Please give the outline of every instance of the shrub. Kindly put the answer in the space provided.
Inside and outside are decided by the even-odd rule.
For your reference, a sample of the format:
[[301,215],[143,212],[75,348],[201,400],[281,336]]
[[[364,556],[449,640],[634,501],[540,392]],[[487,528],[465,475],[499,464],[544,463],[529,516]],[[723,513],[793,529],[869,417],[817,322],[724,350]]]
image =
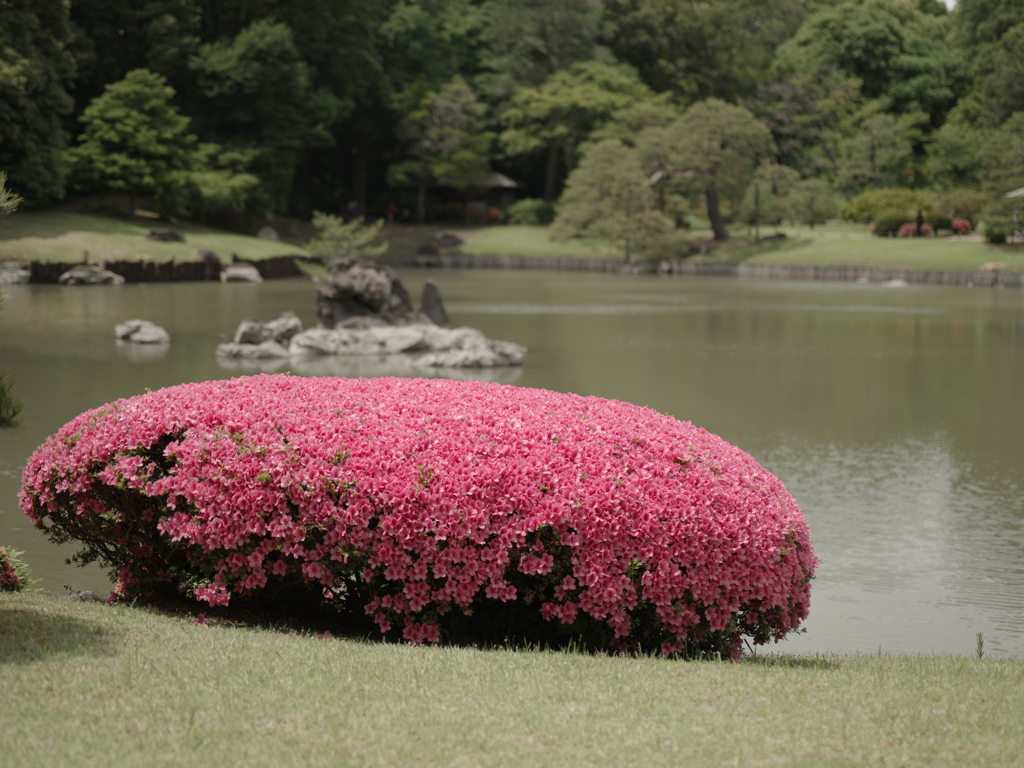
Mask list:
[[889,236],[897,234],[906,220],[906,215],[901,211],[886,211],[875,218],[873,223],[874,227],[873,231],[876,235],[883,236]]
[[742,635],[761,643],[782,638],[806,617],[816,561],[801,512],[780,481],[741,451],[703,430],[642,407],[604,399],[482,383],[407,379],[313,379],[268,375],[181,385],[119,401],[78,416],[45,442],[25,466],[20,506],[54,540],[84,543],[76,559],[117,568],[117,592],[127,597],[177,589],[215,606],[233,599],[330,592],[349,612],[369,615],[382,631],[414,642],[519,637],[552,644],[573,641],[594,647],[659,648],[664,652],[723,652],[738,656]]
[[965,234],[972,231],[971,223],[967,219],[961,218],[953,218],[951,224],[952,231],[956,234]]
[[842,219],[865,223],[873,220],[877,223],[881,217],[897,213],[902,221],[913,218],[918,210],[929,209],[932,205],[929,197],[925,193],[903,188],[885,188],[865,191],[851,199],[839,212]]
[[548,225],[554,220],[556,211],[554,204],[540,199],[524,198],[508,206],[504,212],[506,222],[510,224],[533,225]]
[[989,243],[998,244],[1006,243],[1013,234],[1021,228],[1021,223],[1024,219],[1024,212],[1021,198],[1003,198],[991,204],[984,212],[984,233]]
[[937,209],[924,210],[924,216],[928,225],[935,231],[942,230],[952,230],[952,218],[946,213]]
[[30,568],[19,558],[23,553],[12,548],[0,546],[0,592],[7,591],[22,591],[38,580],[30,579]]
[[938,209],[947,213],[951,216],[966,219],[971,223],[972,228],[976,226],[982,213],[992,202],[991,197],[977,190],[967,189],[955,189],[942,195],[935,205]]

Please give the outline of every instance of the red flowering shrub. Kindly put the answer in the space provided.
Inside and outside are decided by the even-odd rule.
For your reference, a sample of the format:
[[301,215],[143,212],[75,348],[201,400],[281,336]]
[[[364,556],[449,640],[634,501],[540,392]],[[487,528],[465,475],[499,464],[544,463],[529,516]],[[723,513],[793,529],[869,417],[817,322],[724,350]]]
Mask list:
[[[899,227],[898,236],[901,237],[912,237],[917,235],[917,226],[915,222],[906,222]],[[934,228],[928,223],[926,222],[921,225],[921,236],[934,234]]]
[[952,218],[952,231],[956,234],[965,234],[972,231],[972,227],[970,223],[967,219],[959,218]]
[[645,408],[603,399],[474,382],[403,379],[339,379],[266,376],[175,386],[86,411],[45,442],[27,463],[20,496],[22,509],[56,541],[79,540],[86,548],[76,558],[119,568],[119,591],[127,596],[173,588],[213,605],[225,605],[233,595],[258,597],[289,589],[324,592],[412,642],[513,637],[559,642],[571,638],[610,648],[659,647],[665,652],[723,651],[737,656],[743,634],[760,643],[785,636],[806,617],[816,562],[802,513],[781,483],[748,455],[699,428]]

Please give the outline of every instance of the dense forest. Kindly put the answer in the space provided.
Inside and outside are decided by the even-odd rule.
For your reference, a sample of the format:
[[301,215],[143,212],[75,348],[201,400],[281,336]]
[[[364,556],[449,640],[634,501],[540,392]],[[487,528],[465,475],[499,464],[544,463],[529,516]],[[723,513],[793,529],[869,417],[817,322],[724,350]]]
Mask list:
[[548,222],[557,210],[556,232],[606,234],[610,225],[652,234],[683,226],[694,212],[706,217],[724,238],[724,221],[788,219],[814,224],[837,214],[881,221],[879,209],[848,204],[865,190],[892,190],[902,206],[932,205],[938,217],[1012,218],[1015,210],[1002,194],[1024,185],[1024,15],[1019,0],[961,0],[952,12],[935,0],[0,0],[0,168],[29,207],[106,189],[154,197],[161,211],[202,217],[228,207],[309,217],[318,211],[435,219],[448,215],[488,219],[495,209],[443,203],[483,198],[480,181],[493,171],[518,181],[519,218]]

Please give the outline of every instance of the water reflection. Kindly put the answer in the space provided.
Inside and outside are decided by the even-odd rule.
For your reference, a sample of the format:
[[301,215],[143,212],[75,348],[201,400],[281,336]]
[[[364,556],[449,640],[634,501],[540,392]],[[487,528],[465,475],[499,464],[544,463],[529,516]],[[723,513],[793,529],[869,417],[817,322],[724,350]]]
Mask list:
[[[991,655],[1024,655],[1024,410],[1019,396],[1024,373],[1024,291],[915,286],[894,289],[868,285],[488,271],[408,272],[402,276],[414,295],[428,276],[439,283],[454,323],[478,328],[488,336],[524,344],[530,349],[525,367],[493,372],[498,382],[609,397],[649,406],[705,427],[749,452],[782,478],[806,512],[822,567],[815,583],[808,632],[784,644],[785,650],[877,651],[971,654],[979,630]],[[39,441],[84,409],[157,387],[266,370],[287,370],[300,375],[424,375],[400,359],[313,358],[244,365],[217,361],[215,350],[245,316],[271,320],[285,310],[296,311],[307,326],[316,321],[312,292],[307,280],[284,280],[256,285],[187,284],[76,289],[53,286],[11,286],[7,308],[0,315],[0,367],[12,367],[19,391],[28,401],[22,431],[0,434],[0,540],[23,550],[48,589],[59,592],[64,583],[99,592],[107,587],[103,574],[64,567],[70,548],[54,548],[29,526],[15,506],[21,466]],[[174,340],[163,356],[140,363],[124,357],[112,338],[113,325],[127,317],[144,317],[169,330]]]
[[217,366],[233,375],[250,375],[256,373],[278,373],[287,372],[304,376],[335,376],[348,378],[411,377],[441,378],[465,381],[477,381],[513,384],[521,378],[523,369],[517,366],[494,368],[467,368],[461,369],[433,367],[426,368],[414,365],[412,356],[403,355],[343,356],[337,355],[324,355],[252,360],[217,357]]

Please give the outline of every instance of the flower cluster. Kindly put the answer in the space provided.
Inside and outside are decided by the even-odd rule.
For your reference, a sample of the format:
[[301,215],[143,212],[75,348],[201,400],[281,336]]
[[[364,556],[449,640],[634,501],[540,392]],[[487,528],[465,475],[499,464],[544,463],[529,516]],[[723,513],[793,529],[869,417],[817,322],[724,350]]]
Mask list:
[[20,497],[22,509],[56,541],[80,540],[87,546],[78,557],[118,568],[120,595],[140,594],[163,583],[213,605],[297,584],[361,609],[386,633],[399,633],[410,642],[437,641],[503,616],[569,632],[602,631],[611,648],[660,647],[665,654],[707,648],[737,654],[743,634],[760,643],[785,636],[807,616],[815,559],[803,515],[780,481],[743,452],[701,429],[643,407],[610,400],[485,383],[414,379],[343,379],[265,375],[175,386],[117,402],[82,414],[46,441],[27,462]]
[[17,557],[20,553],[8,549],[4,547],[0,547],[0,592],[9,591],[21,591],[26,585],[19,571]]
[[969,221],[963,218],[953,218],[951,227],[953,232],[956,234],[964,234],[972,232],[972,227]]
[[[916,222],[906,222],[900,226],[898,233],[898,237],[913,237],[918,235],[918,228]],[[931,224],[926,222],[921,224],[920,232],[921,236],[931,235],[935,233]]]

